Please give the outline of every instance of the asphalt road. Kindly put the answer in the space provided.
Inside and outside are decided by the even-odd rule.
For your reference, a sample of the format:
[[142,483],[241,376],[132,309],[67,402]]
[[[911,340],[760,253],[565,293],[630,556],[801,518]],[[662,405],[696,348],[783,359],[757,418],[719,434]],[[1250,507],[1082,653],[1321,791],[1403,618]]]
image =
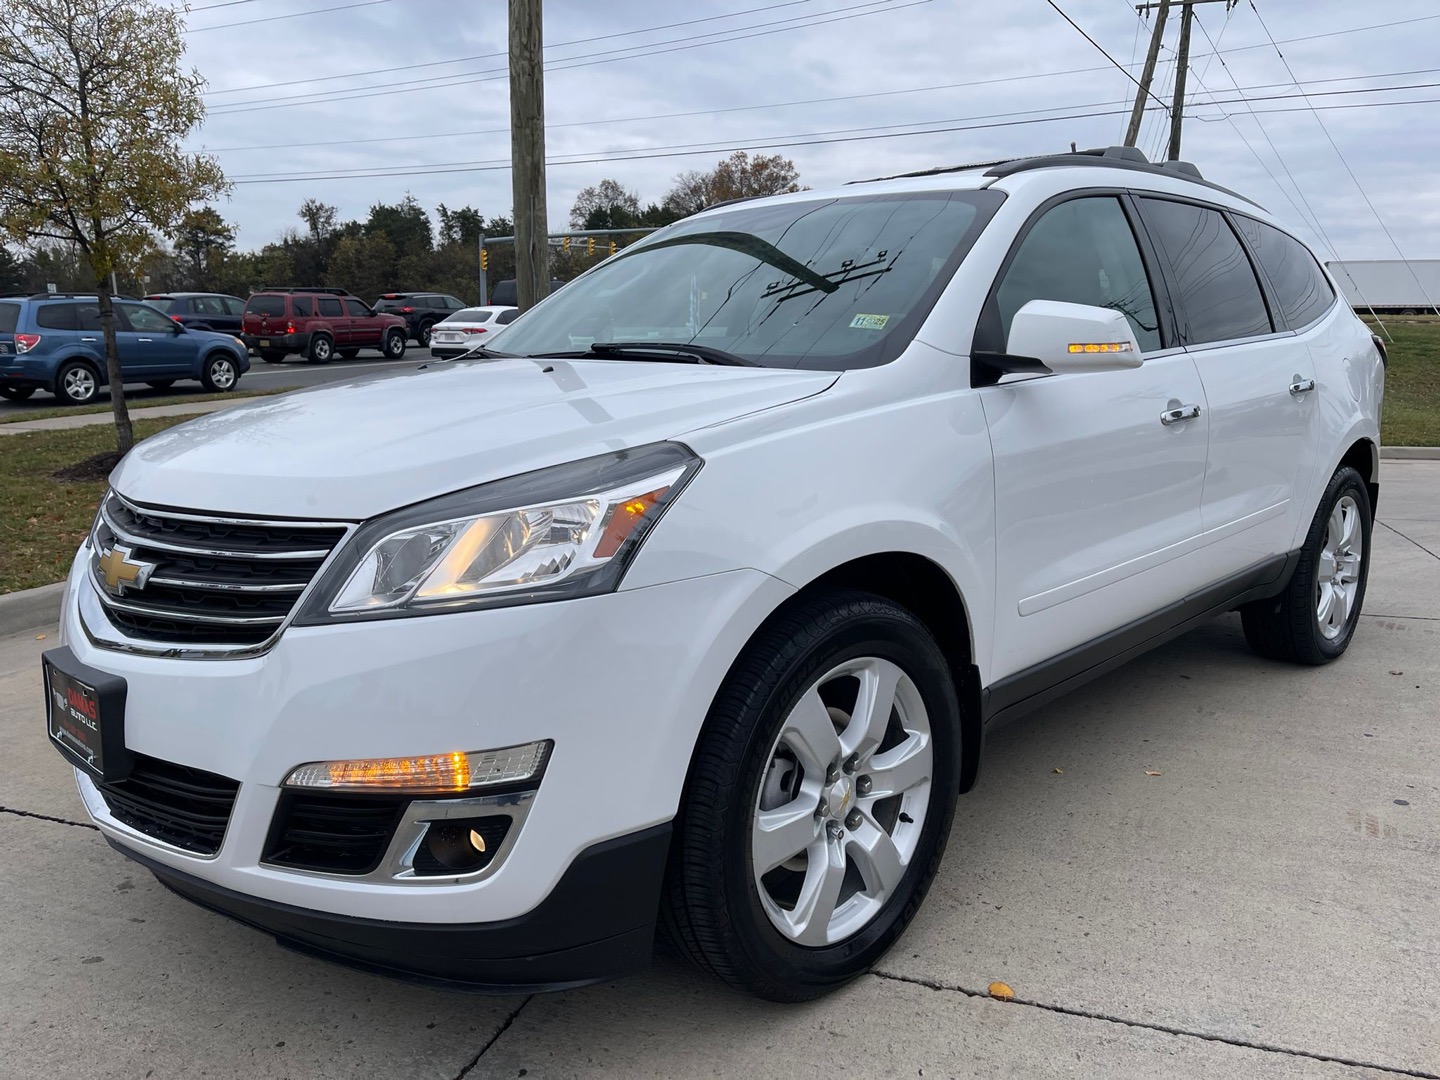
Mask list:
[[[446,994],[351,972],[277,948],[267,937],[184,903],[109,848],[83,819],[70,775],[44,737],[37,655],[54,641],[29,634],[0,642],[0,1076],[173,1077],[825,1077],[1311,1077],[1344,1080],[1440,1076],[1440,462],[1386,462],[1366,613],[1346,658],[1319,670],[1262,662],[1246,650],[1234,615],[1185,636],[992,737],[979,788],[961,801],[944,866],[916,922],[876,971],[822,1002],[787,1008],[735,996],[667,954],[644,974],[579,992],[523,998]],[[992,979],[1015,988],[1010,1004],[985,997]]]
[[[336,359],[325,365],[313,365],[294,355],[279,365],[269,365],[252,355],[252,368],[241,377],[239,389],[246,390],[293,388],[335,381],[388,368],[402,368],[408,363],[423,363],[430,359],[429,349],[411,342],[403,359],[393,361],[385,360],[377,350],[364,350],[353,360]],[[207,393],[197,381],[179,381],[165,391],[154,390],[142,383],[126,384],[126,396],[137,408],[149,400],[167,399]],[[40,391],[24,402],[11,402],[0,398],[0,418],[54,408],[62,404],[46,391]],[[97,403],[109,402],[108,389],[102,388],[96,398]]]

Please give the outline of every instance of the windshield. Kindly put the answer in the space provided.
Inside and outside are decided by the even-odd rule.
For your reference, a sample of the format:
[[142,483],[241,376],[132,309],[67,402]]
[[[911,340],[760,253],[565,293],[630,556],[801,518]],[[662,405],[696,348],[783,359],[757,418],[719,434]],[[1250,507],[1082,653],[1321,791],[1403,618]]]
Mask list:
[[702,344],[771,367],[839,370],[885,364],[903,351],[1004,195],[998,192],[973,190],[861,196],[820,200],[794,199],[763,206],[744,205],[690,219],[648,237],[569,285],[508,331],[501,350],[513,356],[585,351],[594,342],[654,342]]

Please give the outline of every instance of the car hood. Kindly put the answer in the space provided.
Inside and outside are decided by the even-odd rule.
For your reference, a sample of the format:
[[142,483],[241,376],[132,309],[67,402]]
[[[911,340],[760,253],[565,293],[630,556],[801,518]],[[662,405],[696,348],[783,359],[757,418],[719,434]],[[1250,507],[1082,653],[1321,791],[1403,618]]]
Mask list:
[[839,377],[835,372],[720,367],[641,361],[515,359],[438,364],[256,400],[184,424],[138,443],[112,474],[111,483],[124,495],[141,503],[248,515],[357,520],[438,495],[550,465],[681,436],[687,432],[820,393]]

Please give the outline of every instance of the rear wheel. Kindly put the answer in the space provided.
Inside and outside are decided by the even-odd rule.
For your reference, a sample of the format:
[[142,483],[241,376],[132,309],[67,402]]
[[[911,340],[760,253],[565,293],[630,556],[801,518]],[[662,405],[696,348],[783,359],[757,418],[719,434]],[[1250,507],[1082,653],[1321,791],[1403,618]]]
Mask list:
[[1351,467],[1341,467],[1330,480],[1309,531],[1291,581],[1279,596],[1247,605],[1241,611],[1246,640],[1255,652],[1268,658],[1310,665],[1326,664],[1345,653],[1359,618],[1367,582],[1372,521],[1369,495],[1362,477]]
[[146,385],[154,389],[162,391],[169,389],[173,384],[175,380],[171,379],[163,379],[161,380],[146,381]]
[[199,381],[206,390],[214,392],[222,392],[234,389],[240,377],[235,359],[227,353],[217,353],[207,357],[203,363]]
[[62,365],[57,372],[54,393],[62,403],[76,405],[87,404],[94,400],[98,392],[99,380],[95,370],[82,361],[71,361]]
[[423,323],[419,328],[417,336],[417,340],[422,347],[428,347],[431,339],[433,323]]
[[817,997],[868,970],[897,939],[917,910],[938,867],[953,816],[959,781],[959,704],[947,662],[932,636],[910,612],[880,597],[854,592],[829,592],[801,602],[760,632],[733,668],[706,721],[682,802],[666,885],[666,927],[692,960],[735,987],[778,1002]]
[[0,398],[12,401],[25,401],[34,394],[36,387],[32,385],[22,386],[12,386],[0,385]]
[[359,354],[359,349],[349,348],[337,350],[342,359],[353,359]]
[[334,347],[331,339],[323,335],[317,335],[312,338],[308,354],[309,362],[317,364],[325,364],[330,362],[333,357]]
[[279,364],[284,362],[286,355],[284,352],[271,350],[261,350],[260,355],[261,360],[268,364]]
[[401,330],[392,330],[387,333],[382,346],[382,352],[387,359],[397,359],[402,358],[406,350],[406,338]]

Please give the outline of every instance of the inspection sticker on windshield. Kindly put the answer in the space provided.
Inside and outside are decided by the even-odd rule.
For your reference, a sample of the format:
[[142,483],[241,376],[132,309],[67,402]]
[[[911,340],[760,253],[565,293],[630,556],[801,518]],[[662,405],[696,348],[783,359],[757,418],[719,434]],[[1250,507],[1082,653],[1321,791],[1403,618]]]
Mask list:
[[852,328],[874,330],[880,330],[885,327],[890,315],[856,314],[849,325]]

